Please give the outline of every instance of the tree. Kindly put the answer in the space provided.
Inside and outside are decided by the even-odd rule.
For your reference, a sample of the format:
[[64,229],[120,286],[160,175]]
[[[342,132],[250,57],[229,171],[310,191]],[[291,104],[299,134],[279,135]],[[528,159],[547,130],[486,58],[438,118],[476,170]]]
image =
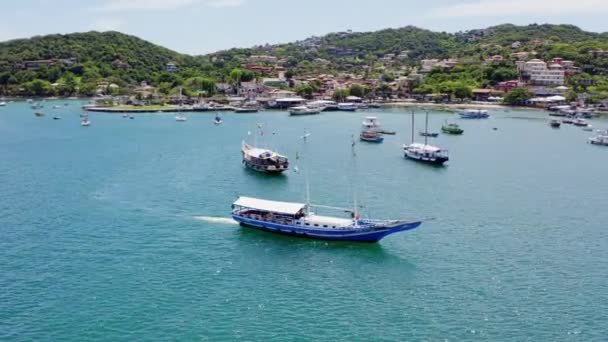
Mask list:
[[28,82],[24,86],[25,90],[31,95],[38,96],[44,96],[52,94],[52,88],[51,83],[45,80],[35,79],[35,80]]
[[456,84],[453,90],[454,92],[454,96],[459,99],[471,98],[472,96],[472,89],[467,86],[463,84]]
[[363,98],[369,93],[369,89],[364,87],[360,85],[354,84],[349,89],[349,91],[350,95],[355,96],[362,98]]
[[523,88],[516,88],[506,94],[503,100],[505,104],[514,105],[521,105],[533,97],[533,93],[528,90],[529,89]]
[[307,99],[312,99],[313,95],[313,93],[317,91],[313,85],[306,83],[307,84],[303,84],[299,85],[296,89],[296,92],[298,95],[303,97]]
[[333,95],[333,99],[336,101],[344,101],[349,95],[349,91],[346,89],[336,89]]

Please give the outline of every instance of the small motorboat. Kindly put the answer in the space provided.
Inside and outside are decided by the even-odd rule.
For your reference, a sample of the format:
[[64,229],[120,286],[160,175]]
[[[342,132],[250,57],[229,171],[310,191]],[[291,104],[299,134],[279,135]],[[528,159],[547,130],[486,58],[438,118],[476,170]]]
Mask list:
[[35,112],[34,114],[36,115],[34,116],[41,117],[45,116],[45,113],[41,112]]
[[367,130],[360,133],[360,140],[368,142],[379,143],[383,142],[384,138],[383,138],[381,133],[375,131]]
[[214,119],[214,123],[215,125],[219,125],[223,123],[223,122],[222,118],[217,115],[216,115]]
[[1,103],[0,101],[0,107],[2,107],[7,106],[7,102],[2,101]]
[[549,127],[556,128],[560,128],[561,124],[559,120],[551,120],[549,124],[551,126]]
[[59,120],[63,118],[60,116],[53,116],[53,120]]
[[569,118],[565,118],[567,119],[563,119],[562,122],[564,124],[573,124],[574,120],[573,120]]
[[58,109],[63,108],[59,105],[55,105],[51,108],[56,109]]
[[587,121],[581,118],[576,118],[573,122],[572,124],[576,126],[583,127],[585,127],[589,125]]
[[135,117],[133,115],[129,115],[129,119],[133,120]]
[[425,137],[430,137],[435,138],[439,136],[439,133],[427,132],[421,131],[419,132],[420,136]]
[[128,116],[126,113],[121,116],[124,118],[128,118]]
[[90,126],[91,122],[88,117],[85,117],[81,122],[81,126],[86,127]]
[[456,124],[452,123],[444,125],[443,125],[441,129],[443,133],[448,134],[456,135],[460,135],[464,133],[464,132],[465,131]]
[[581,129],[584,131],[593,132],[593,126],[589,124],[589,125],[586,126]]
[[604,146],[608,146],[608,132],[604,132],[604,134],[601,134],[595,137],[589,138],[589,143],[591,144]]
[[187,121],[187,117],[183,115],[180,114],[175,116],[175,120],[178,122],[183,122]]

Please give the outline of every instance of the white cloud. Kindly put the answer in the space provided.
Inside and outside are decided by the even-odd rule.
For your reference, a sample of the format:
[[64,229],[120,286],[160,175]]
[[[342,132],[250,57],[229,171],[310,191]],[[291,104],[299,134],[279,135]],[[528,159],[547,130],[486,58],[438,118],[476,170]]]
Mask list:
[[98,18],[93,24],[91,28],[92,29],[98,31],[119,31],[123,28],[125,23],[123,20],[115,18]]
[[210,7],[220,8],[221,7],[237,7],[243,5],[247,0],[105,0],[103,4],[95,8],[95,10],[113,12],[118,11],[141,10],[171,10],[190,7],[198,5],[206,5]]
[[427,13],[427,17],[436,18],[463,17],[497,16],[518,15],[535,16],[581,14],[597,14],[608,13],[608,0],[503,0],[478,0],[436,8]]

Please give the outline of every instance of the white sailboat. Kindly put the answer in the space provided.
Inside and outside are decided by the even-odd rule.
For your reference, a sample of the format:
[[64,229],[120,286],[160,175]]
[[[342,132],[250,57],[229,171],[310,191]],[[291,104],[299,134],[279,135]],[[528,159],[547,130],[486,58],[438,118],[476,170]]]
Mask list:
[[416,143],[414,141],[414,113],[412,110],[412,143],[409,145],[403,145],[404,156],[407,158],[422,162],[438,165],[442,165],[449,160],[448,151],[436,146],[428,145],[428,112],[426,112],[426,121],[424,138],[425,138],[424,144]]

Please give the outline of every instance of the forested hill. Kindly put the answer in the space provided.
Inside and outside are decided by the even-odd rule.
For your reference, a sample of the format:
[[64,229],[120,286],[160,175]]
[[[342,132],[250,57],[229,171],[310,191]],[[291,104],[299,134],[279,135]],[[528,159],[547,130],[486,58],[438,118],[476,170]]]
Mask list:
[[[589,50],[608,50],[608,34],[586,32],[577,27],[569,25],[538,25],[518,26],[506,24],[483,29],[455,33],[435,32],[410,26],[363,33],[345,31],[286,44],[266,45],[249,48],[236,48],[203,56],[191,56],[179,53],[135,37],[117,32],[93,32],[43,36],[0,43],[0,93],[7,95],[92,94],[100,81],[114,83],[125,89],[146,81],[168,92],[190,80],[198,84],[229,81],[231,72],[249,62],[251,56],[273,56],[283,61],[279,64],[291,74],[300,75],[323,73],[352,72],[376,78],[375,67],[386,54],[405,55],[392,67],[411,66],[426,58],[458,58],[465,64],[478,64],[485,57],[498,54],[508,57],[515,49],[510,45],[520,41],[522,51],[535,51],[540,58],[562,57],[573,60],[582,65],[584,71],[599,75],[608,74],[608,58],[601,61],[590,60]],[[180,68],[175,72],[167,72],[166,67],[171,61]],[[34,64],[40,60],[48,62]]]

